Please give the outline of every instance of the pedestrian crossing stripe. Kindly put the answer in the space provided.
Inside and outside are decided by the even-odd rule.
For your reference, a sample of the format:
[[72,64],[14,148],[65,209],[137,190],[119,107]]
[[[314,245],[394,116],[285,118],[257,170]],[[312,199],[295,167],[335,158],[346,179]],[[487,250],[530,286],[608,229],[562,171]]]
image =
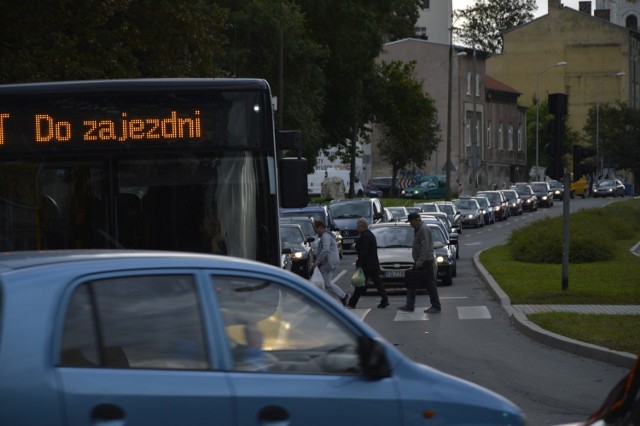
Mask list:
[[[490,312],[486,306],[456,306],[457,316],[459,320],[469,320],[492,319]],[[416,307],[413,312],[396,311],[394,321],[429,321],[429,314],[423,312],[429,307],[425,306],[422,307]],[[362,321],[364,321],[366,317],[372,310],[371,308],[356,308],[349,311],[356,316]],[[444,313],[432,314],[440,316]]]

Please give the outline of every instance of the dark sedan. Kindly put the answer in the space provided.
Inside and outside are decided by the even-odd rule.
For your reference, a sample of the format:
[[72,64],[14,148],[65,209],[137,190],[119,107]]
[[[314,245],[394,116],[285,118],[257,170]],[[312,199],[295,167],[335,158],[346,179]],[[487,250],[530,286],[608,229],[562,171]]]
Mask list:
[[528,211],[537,211],[538,207],[538,200],[536,195],[532,188],[528,185],[516,185],[513,189],[517,192],[519,196],[522,201],[522,206],[523,210]]
[[625,187],[620,180],[608,179],[599,182],[595,187],[593,191],[593,197],[609,197],[607,196],[615,197],[619,196],[624,198],[625,194]]
[[510,214],[515,216],[523,214],[523,203],[517,192],[513,188],[508,190],[503,190],[501,191],[504,195],[509,205]]
[[280,235],[285,247],[291,250],[291,255],[292,264],[291,271],[305,278],[309,278],[313,270],[313,264],[315,261],[315,255],[311,243],[316,239],[313,237],[306,237],[300,225],[296,224],[280,224]]
[[550,187],[548,182],[532,182],[530,185],[537,197],[539,207],[553,207],[553,194]]
[[477,196],[483,196],[487,198],[493,210],[495,220],[503,221],[508,219],[509,215],[509,205],[506,198],[500,191],[496,190],[490,191],[481,191],[477,193]]
[[559,200],[563,200],[564,196],[564,186],[561,182],[557,181],[550,181],[549,184],[550,187],[552,192],[553,199]]

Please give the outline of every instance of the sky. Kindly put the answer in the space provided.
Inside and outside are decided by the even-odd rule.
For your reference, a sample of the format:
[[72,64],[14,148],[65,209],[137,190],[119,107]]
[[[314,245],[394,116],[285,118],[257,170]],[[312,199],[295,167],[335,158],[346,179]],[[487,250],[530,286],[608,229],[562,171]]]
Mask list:
[[[548,0],[537,0],[538,8],[534,13],[535,17],[538,17],[547,13]],[[463,9],[474,3],[474,0],[453,0],[453,10]],[[580,0],[561,0],[561,3],[565,6],[578,10]],[[595,7],[595,1],[592,1],[592,11]]]

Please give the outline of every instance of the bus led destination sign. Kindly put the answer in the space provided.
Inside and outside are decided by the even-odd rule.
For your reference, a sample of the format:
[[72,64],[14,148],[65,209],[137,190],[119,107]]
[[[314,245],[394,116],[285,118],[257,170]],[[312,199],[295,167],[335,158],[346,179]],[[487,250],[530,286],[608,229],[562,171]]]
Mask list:
[[131,116],[126,112],[121,112],[117,118],[100,118],[92,117],[73,119],[60,119],[55,114],[39,113],[18,118],[8,112],[0,112],[0,146],[8,142],[8,134],[15,135],[17,131],[22,137],[27,137],[37,144],[61,144],[70,143],[118,142],[125,143],[138,141],[187,140],[202,139],[202,127],[200,110],[196,109],[187,114],[180,114],[172,109],[167,115],[158,117],[148,116]]

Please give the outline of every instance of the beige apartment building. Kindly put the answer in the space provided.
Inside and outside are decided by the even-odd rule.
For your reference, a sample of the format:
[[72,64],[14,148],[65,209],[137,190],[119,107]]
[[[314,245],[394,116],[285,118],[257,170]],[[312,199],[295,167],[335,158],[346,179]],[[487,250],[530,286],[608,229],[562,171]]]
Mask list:
[[[581,2],[579,11],[566,7],[558,0],[548,0],[548,14],[503,34],[504,48],[501,54],[493,56],[486,61],[487,73],[522,93],[518,104],[527,107],[535,105],[536,96],[544,102],[550,93],[563,93],[568,95],[568,110],[567,123],[574,130],[580,133],[586,143],[594,143],[583,132],[589,109],[599,104],[623,101],[635,107],[639,106],[639,85],[640,35],[632,28],[637,26],[638,8],[621,10],[596,9],[594,17],[591,12],[591,2]],[[633,27],[628,29],[607,20],[612,15]],[[604,7],[613,3],[599,1],[599,6]]]

